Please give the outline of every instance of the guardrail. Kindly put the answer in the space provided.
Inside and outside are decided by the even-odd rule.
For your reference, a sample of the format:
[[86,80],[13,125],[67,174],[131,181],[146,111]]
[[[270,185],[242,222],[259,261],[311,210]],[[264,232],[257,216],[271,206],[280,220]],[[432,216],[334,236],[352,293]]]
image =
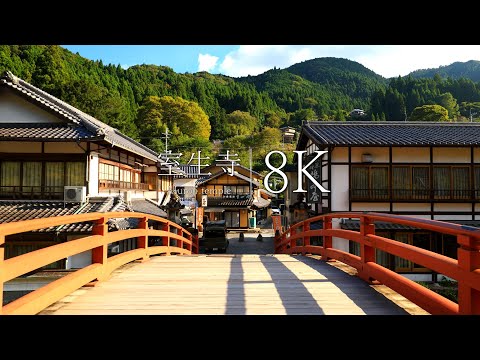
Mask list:
[[[150,256],[161,254],[165,255],[198,253],[199,247],[197,238],[177,224],[163,218],[147,214],[135,212],[112,212],[110,213],[93,213],[29,220],[4,224],[0,224],[0,304],[2,303],[4,283],[59,260],[87,251],[92,249],[92,264],[64,276],[0,308],[0,314],[36,314],[50,305],[79,288],[95,280],[100,281],[105,280],[112,271],[125,264],[137,260],[146,261]],[[93,222],[92,234],[78,239],[47,247],[8,259],[4,259],[5,236],[56,226],[82,222]],[[138,228],[125,230],[108,232],[107,221],[113,218],[140,218]],[[108,244],[137,237],[137,248],[113,256],[107,257]],[[149,237],[160,238],[162,245],[149,246]]]
[[[296,253],[321,255],[323,260],[336,259],[357,269],[359,277],[366,281],[376,280],[396,291],[432,314],[480,314],[480,229],[439,221],[422,219],[406,216],[376,213],[332,213],[311,218],[294,225],[282,234],[278,235],[275,240],[275,253],[284,253],[289,254]],[[384,221],[392,223],[413,226],[419,228],[456,236],[459,245],[458,252],[458,260],[443,255],[394,240],[375,235],[374,221]],[[458,304],[395,272],[375,262],[375,249],[409,260],[458,281]],[[355,255],[332,247],[332,240],[333,236],[360,243],[360,256]],[[332,218],[347,218],[360,220],[360,232],[355,231],[332,228]],[[309,243],[312,236],[323,237],[323,246],[314,246]],[[319,230],[310,230],[310,223],[323,220],[323,228]]]

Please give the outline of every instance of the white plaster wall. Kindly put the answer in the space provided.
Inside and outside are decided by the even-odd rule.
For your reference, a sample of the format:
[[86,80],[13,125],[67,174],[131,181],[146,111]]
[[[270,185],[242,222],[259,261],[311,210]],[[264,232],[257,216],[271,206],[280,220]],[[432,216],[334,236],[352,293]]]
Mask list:
[[332,211],[348,211],[349,205],[349,175],[348,173],[349,169],[348,165],[332,165],[332,174],[331,189],[330,189],[332,196]]
[[6,141],[0,141],[0,152],[7,153],[41,153],[41,142],[26,142]]
[[[432,281],[432,274],[400,274],[404,277],[414,281]],[[439,279],[440,281],[440,278]]]
[[362,161],[362,154],[368,153],[372,155],[373,159],[373,163],[385,162],[389,162],[389,149],[382,147],[352,147],[351,152],[352,158],[352,162],[361,163]]
[[433,162],[454,163],[470,163],[470,148],[461,148],[457,147],[447,148],[433,147]]
[[430,152],[428,147],[392,147],[392,162],[395,163],[401,162],[406,163],[430,163]]
[[337,147],[333,149],[331,154],[332,158],[332,162],[348,162],[348,148],[346,147]]
[[[68,257],[66,263],[66,269],[73,269],[82,268],[84,267],[92,264],[92,252],[93,251],[89,250],[84,252],[71,256]],[[67,241],[70,241],[78,239],[85,237],[86,236],[78,235],[70,235],[67,237]]]
[[92,264],[92,252],[91,250],[87,250],[87,251],[71,256],[67,258],[66,269],[75,269],[82,268],[84,267]]
[[352,203],[352,211],[389,211],[390,208],[389,203]]
[[430,205],[429,203],[394,203],[393,206],[393,211],[429,211],[431,210]]
[[88,174],[88,194],[86,195],[92,196],[96,196],[99,192],[99,163],[98,154],[93,152],[91,152],[89,156],[88,165],[89,163]]
[[[343,239],[344,238],[333,237],[332,240],[332,247],[346,252],[349,252],[349,240]],[[341,228],[340,223],[340,219],[332,219],[332,228],[335,229],[339,229]]]
[[56,116],[46,111],[15,94],[10,90],[2,87],[0,90],[0,123],[59,123],[64,122]]
[[454,214],[450,215],[434,215],[434,220],[440,220],[444,221],[455,220],[472,220],[472,217],[468,215],[457,215]]

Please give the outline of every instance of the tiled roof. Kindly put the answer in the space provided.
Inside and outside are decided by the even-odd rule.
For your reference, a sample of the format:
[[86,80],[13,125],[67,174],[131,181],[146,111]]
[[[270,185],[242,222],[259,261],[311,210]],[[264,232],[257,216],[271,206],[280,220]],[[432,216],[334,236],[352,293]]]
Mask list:
[[303,125],[299,142],[299,148],[306,144],[307,137],[312,139],[316,143],[320,145],[373,146],[445,146],[480,145],[480,123],[452,123],[430,122],[367,122],[326,122],[312,121]]
[[251,206],[253,203],[253,198],[249,197],[251,198],[245,199],[236,199],[214,198],[208,198],[208,207],[238,207]]
[[261,197],[253,201],[252,205],[257,208],[260,209],[260,208],[264,208],[270,205],[271,201],[265,199]]
[[[215,173],[207,177],[202,178],[197,180],[196,183],[197,186],[202,185],[209,182],[209,181],[228,173],[230,176],[231,172],[231,169],[229,168],[226,170],[222,170]],[[241,174],[234,170],[233,175],[234,176],[247,182],[250,182],[250,178]],[[259,182],[252,179],[252,184],[258,187],[261,186]]]
[[[42,218],[97,212],[132,211],[124,201],[122,197],[104,197],[102,198],[91,198],[88,203],[84,204],[78,203],[64,203],[63,201],[29,200],[8,200],[0,201],[0,223],[5,223]],[[84,222],[53,227],[38,230],[37,232],[56,233],[89,233],[92,229],[92,222]],[[130,219],[110,219],[108,223],[110,230],[116,230],[130,228],[132,224]]]
[[[397,224],[386,222],[374,221],[375,226],[375,230],[420,230],[419,228],[411,226],[405,225]],[[347,230],[360,231],[360,221],[358,220],[347,220],[349,219],[343,221],[345,222],[340,224],[341,228]]]
[[98,139],[97,135],[89,131],[84,126],[72,126],[60,124],[0,124],[0,140],[28,140],[32,139],[39,140],[57,141],[75,140],[73,141],[82,140],[87,140]]
[[130,138],[114,128],[85,113],[69,104],[15,76],[8,71],[5,75],[0,78],[0,86],[4,86],[13,90],[30,101],[37,104],[41,107],[62,117],[71,124],[83,127],[89,132],[113,145],[133,152],[148,159],[158,161],[158,154],[152,150]]
[[167,213],[152,202],[146,199],[132,199],[131,203],[133,211],[145,213],[161,217],[167,218]]
[[[389,223],[390,222],[384,222],[374,221],[375,229],[378,230],[422,230],[416,227],[405,225]],[[444,221],[465,226],[480,228],[480,220],[444,220]],[[340,225],[342,229],[358,231],[360,230],[360,224],[359,220],[345,220],[343,224]]]

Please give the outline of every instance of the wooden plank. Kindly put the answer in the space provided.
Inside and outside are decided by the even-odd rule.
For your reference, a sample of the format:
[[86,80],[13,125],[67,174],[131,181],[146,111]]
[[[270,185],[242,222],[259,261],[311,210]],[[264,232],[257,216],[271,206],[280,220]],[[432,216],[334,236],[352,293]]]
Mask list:
[[328,264],[308,257],[284,255],[249,255],[209,256],[164,256],[152,257],[149,262],[134,264],[114,271],[108,281],[100,282],[96,287],[78,290],[44,310],[40,314],[216,314],[221,315],[228,314],[303,314],[307,315],[320,314],[408,314],[404,310],[394,304],[363,281]]

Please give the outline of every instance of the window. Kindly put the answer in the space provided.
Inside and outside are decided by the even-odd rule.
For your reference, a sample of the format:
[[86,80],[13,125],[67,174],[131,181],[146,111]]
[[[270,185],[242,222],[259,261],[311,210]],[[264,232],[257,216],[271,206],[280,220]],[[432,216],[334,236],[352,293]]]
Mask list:
[[474,169],[474,174],[475,180],[474,178],[475,184],[475,198],[480,198],[480,166],[475,166]]
[[388,170],[388,166],[352,166],[352,176],[351,180],[352,198],[364,200],[385,200],[389,198]]
[[109,188],[132,189],[140,189],[147,190],[149,185],[140,183],[140,171],[132,168],[128,166],[102,159],[99,164],[99,180],[100,188]]
[[2,162],[1,175],[0,179],[1,193],[13,193],[20,190],[21,179],[20,175],[21,163],[19,162],[6,161]]
[[435,199],[466,199],[470,198],[470,168],[467,166],[433,166],[433,187]]
[[429,168],[424,166],[392,166],[392,192],[393,198],[401,200],[404,199],[409,200],[429,199]]
[[[425,233],[421,232],[417,233],[405,233],[399,232],[395,234],[395,240],[428,250],[432,250],[432,237],[431,233]],[[410,261],[399,257],[395,257],[395,271],[400,272],[421,272],[430,271],[429,269],[425,268],[421,265],[413,263]]]
[[65,185],[82,186],[85,184],[85,162],[45,161],[2,161],[0,164],[1,169],[0,188],[0,197],[7,198],[32,199],[34,198],[63,199],[63,188]]

